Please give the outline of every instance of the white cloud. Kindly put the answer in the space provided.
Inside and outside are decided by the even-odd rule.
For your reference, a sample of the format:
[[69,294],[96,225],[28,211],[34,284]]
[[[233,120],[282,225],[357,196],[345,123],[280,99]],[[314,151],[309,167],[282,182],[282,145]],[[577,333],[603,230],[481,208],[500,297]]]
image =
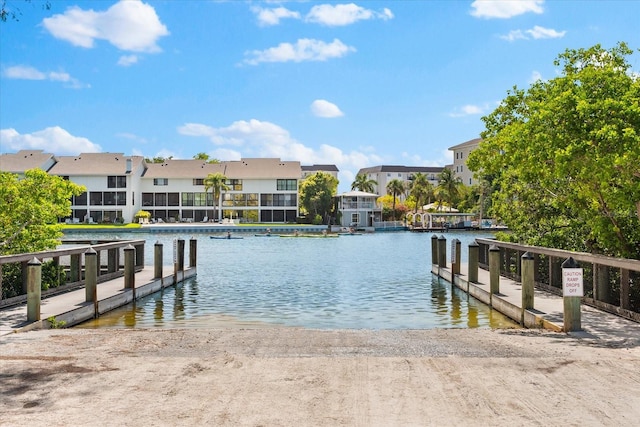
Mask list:
[[472,8],[471,15],[480,18],[485,18],[489,19],[494,18],[498,18],[505,19],[531,12],[538,14],[543,13],[543,6],[544,0],[475,0],[471,5]]
[[146,144],[148,141],[144,138],[134,134],[125,132],[121,132],[123,133],[117,133],[116,136],[120,138],[126,139],[140,143]]
[[531,75],[529,79],[529,83],[532,84],[538,81],[542,81],[543,80],[542,76],[540,72],[534,70]]
[[546,28],[538,26],[534,26],[532,29],[525,31],[534,39],[561,38],[566,34],[566,31],[557,31],[553,29]]
[[382,158],[369,148],[358,151],[345,152],[341,149],[324,143],[319,148],[311,148],[294,139],[287,130],[273,123],[252,119],[247,121],[243,120],[234,122],[230,126],[217,128],[203,124],[193,123],[188,123],[178,128],[178,132],[183,135],[208,138],[216,147],[211,154],[221,160],[237,160],[243,157],[274,157],[289,160],[299,161],[303,164],[333,164],[337,165],[342,174],[354,174],[361,168],[383,163]]
[[520,40],[529,40],[530,38],[537,39],[560,38],[564,37],[567,31],[557,31],[553,29],[546,28],[538,26],[534,26],[533,28],[525,31],[519,29],[510,31],[509,34],[500,36],[500,38],[510,41]]
[[451,117],[460,117],[472,115],[480,115],[484,113],[488,107],[486,106],[480,106],[468,104],[461,107],[457,109],[453,112],[448,115]]
[[340,110],[338,106],[328,101],[321,99],[313,101],[310,107],[313,114],[318,117],[327,118],[331,118],[340,117],[345,114]]
[[30,66],[19,65],[10,67],[3,70],[3,76],[12,79],[35,80],[44,80],[61,82],[65,83],[65,87],[77,89],[90,87],[90,85],[82,83],[65,72],[55,72],[51,71],[47,72],[40,71],[35,68]]
[[512,30],[506,35],[502,35],[499,37],[508,41],[513,41],[523,39],[525,40],[529,38],[524,34],[522,30]]
[[101,147],[86,138],[74,136],[61,127],[56,126],[46,128],[42,130],[28,134],[21,134],[12,128],[0,130],[0,145],[9,150],[18,150],[25,149],[44,150],[47,152],[62,155],[75,155],[84,152],[101,152]]
[[43,20],[44,27],[55,37],[67,41],[76,46],[88,48],[93,48],[96,40],[105,40],[123,51],[146,52],[157,52],[161,50],[156,43],[159,38],[170,34],[165,25],[161,23],[153,7],[138,0],[122,0],[105,11],[84,10],[76,6],[68,8],[64,14],[57,14]]
[[121,66],[127,67],[134,64],[138,62],[139,59],[137,55],[124,55],[119,58],[117,64]]
[[358,6],[352,3],[348,4],[337,4],[339,5],[326,4],[313,6],[309,13],[306,15],[305,20],[309,22],[317,23],[328,26],[344,26],[349,25],[361,20],[378,19],[388,20],[394,17],[393,13],[387,8],[383,8],[382,12],[378,12]]
[[256,65],[263,62],[282,62],[325,61],[329,59],[342,57],[356,50],[354,47],[348,46],[343,43],[338,39],[334,39],[331,43],[313,39],[299,39],[295,45],[290,43],[282,43],[277,46],[260,51],[256,50],[244,53],[248,58],[243,62],[250,65]]
[[262,8],[257,6],[251,8],[251,11],[256,14],[257,19],[260,26],[269,26],[278,25],[281,19],[289,18],[294,19],[300,19],[300,13],[298,12],[292,11],[283,7],[271,8]]

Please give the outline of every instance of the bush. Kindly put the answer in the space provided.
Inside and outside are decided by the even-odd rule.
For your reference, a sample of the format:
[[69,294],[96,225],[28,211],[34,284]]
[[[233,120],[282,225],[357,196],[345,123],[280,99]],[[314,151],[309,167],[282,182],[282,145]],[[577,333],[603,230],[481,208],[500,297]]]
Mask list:
[[321,225],[323,223],[323,219],[321,215],[320,214],[316,214],[312,222],[315,225]]

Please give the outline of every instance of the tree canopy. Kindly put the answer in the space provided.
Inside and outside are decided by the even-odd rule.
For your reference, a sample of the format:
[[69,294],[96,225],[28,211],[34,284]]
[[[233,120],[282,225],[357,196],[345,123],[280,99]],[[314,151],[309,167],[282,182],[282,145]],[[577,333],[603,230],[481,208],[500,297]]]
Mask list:
[[377,181],[373,179],[368,178],[367,174],[357,174],[355,179],[351,186],[351,190],[358,190],[364,192],[373,193],[376,185],[377,185]]
[[327,220],[334,205],[333,197],[337,194],[338,181],[333,175],[320,171],[307,177],[300,185],[300,205],[310,214],[314,216],[318,215],[322,216],[324,222]]
[[58,223],[58,218],[70,216],[71,210],[71,196],[82,194],[85,188],[60,177],[51,175],[40,169],[27,170],[22,179],[16,174],[0,171],[0,254],[13,254],[51,249],[56,247],[62,234],[61,227]]
[[482,135],[483,140],[478,149],[471,153],[467,165],[492,184],[492,214],[502,220],[512,231],[512,239],[530,244],[585,251],[623,257],[640,258],[640,76],[633,72],[627,58],[634,52],[623,42],[615,47],[607,50],[598,45],[587,49],[567,50],[558,57],[554,64],[563,72],[557,77],[546,81],[538,80],[525,91],[514,86],[494,112],[483,118],[486,128]]

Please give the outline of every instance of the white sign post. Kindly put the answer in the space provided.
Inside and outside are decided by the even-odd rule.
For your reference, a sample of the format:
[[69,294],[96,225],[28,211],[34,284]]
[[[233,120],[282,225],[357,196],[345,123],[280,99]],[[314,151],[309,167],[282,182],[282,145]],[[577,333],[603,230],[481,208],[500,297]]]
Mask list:
[[563,317],[565,332],[577,331],[581,330],[581,299],[584,295],[583,284],[583,270],[573,258],[570,257],[562,263],[563,306],[564,310]]
[[562,271],[563,296],[568,297],[584,297],[583,284],[583,268],[563,268]]

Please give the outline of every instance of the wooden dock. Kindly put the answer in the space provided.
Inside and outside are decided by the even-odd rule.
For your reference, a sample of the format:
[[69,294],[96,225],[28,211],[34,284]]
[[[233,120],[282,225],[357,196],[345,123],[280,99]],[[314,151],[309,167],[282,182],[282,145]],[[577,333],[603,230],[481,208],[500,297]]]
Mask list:
[[99,315],[117,308],[176,284],[196,275],[197,267],[189,267],[182,271],[173,272],[173,266],[165,266],[162,270],[172,272],[159,278],[154,278],[154,266],[146,266],[135,274],[135,287],[126,289],[124,276],[100,283],[97,287],[97,302],[87,302],[85,296],[85,289],[83,288],[42,299],[41,304],[41,320],[31,322],[27,321],[27,303],[0,309],[0,335],[5,335],[11,333],[60,326],[69,327],[94,318]]

